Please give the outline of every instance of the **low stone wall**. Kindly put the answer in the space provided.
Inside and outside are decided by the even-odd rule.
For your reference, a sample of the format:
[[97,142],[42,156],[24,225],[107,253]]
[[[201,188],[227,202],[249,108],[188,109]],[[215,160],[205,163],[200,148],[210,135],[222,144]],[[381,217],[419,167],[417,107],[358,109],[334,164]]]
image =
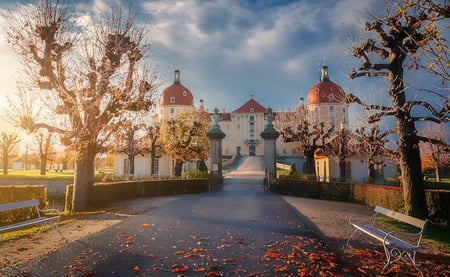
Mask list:
[[[402,188],[398,187],[387,186],[367,184],[361,184],[337,182],[321,182],[295,179],[279,178],[270,187],[271,192],[288,195],[315,198],[320,199],[362,203],[373,207],[379,205],[389,209],[401,212],[404,210],[404,204]],[[450,190],[426,190],[427,203],[429,212],[430,219],[435,223],[447,224],[450,220]]]

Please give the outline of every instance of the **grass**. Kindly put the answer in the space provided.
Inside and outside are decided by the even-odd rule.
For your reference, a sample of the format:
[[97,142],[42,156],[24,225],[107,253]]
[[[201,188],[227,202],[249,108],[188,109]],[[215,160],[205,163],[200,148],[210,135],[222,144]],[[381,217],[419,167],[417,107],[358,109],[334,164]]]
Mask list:
[[40,175],[40,170],[13,170],[8,172],[8,175],[5,175],[1,174],[0,176],[0,180],[68,180],[73,179],[74,175],[74,171],[72,170],[66,170],[62,172],[47,171],[45,175]]
[[[424,234],[423,241],[426,243],[431,245],[435,248],[439,248],[443,249],[448,252],[450,251],[450,226],[447,226],[435,224],[430,224],[426,230]],[[417,228],[408,224],[403,223],[389,217],[379,216],[377,222],[391,230],[397,230],[402,232],[411,233],[417,233],[421,230]]]

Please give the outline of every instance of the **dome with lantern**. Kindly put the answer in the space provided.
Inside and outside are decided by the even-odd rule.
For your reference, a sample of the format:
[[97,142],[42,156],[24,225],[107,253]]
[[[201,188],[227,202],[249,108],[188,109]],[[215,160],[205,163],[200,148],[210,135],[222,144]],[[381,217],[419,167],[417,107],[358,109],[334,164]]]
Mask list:
[[313,86],[309,91],[307,97],[307,104],[310,105],[319,104],[338,103],[343,101],[345,97],[345,93],[343,89],[338,85],[334,82],[330,81],[328,73],[328,66],[323,66],[321,74],[320,82]]
[[182,85],[180,81],[180,72],[178,69],[174,71],[175,75],[174,83],[166,88],[164,90],[160,98],[160,106],[172,105],[176,105],[193,106],[194,102],[193,96],[189,89]]

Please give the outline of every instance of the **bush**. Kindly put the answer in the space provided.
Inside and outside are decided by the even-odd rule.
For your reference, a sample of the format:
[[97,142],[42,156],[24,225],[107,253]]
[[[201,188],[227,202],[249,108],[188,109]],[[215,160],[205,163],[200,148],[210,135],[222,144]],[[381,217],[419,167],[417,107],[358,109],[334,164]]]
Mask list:
[[208,171],[203,171],[199,169],[197,170],[189,171],[185,173],[186,178],[191,178],[189,179],[196,178],[208,178],[209,176],[209,175]]
[[[404,212],[404,204],[402,188],[390,186],[375,185],[367,184],[357,184],[338,182],[326,182],[308,181],[289,178],[281,178],[276,180],[277,183],[270,185],[272,192],[289,195],[330,200],[355,201],[371,206],[381,205],[386,208],[400,212]],[[450,217],[450,191],[446,190],[427,190],[426,193],[429,218],[435,223],[448,224]]]
[[[45,185],[26,185],[24,186],[0,186],[0,204],[4,204],[9,203],[18,202],[35,199],[39,200],[40,204],[39,209],[46,209],[47,205],[47,193]],[[24,208],[10,211],[6,211],[0,212],[0,226],[4,225],[8,225],[17,222],[19,222],[34,218],[37,216],[36,209],[32,208]]]
[[[91,207],[102,207],[107,204],[139,197],[159,196],[168,195],[185,194],[206,192],[209,191],[209,183],[207,179],[169,179],[167,180],[157,180],[135,181],[128,181],[105,183],[96,183],[93,188],[92,194],[90,197]],[[70,212],[72,207],[73,185],[66,186],[66,203],[65,210]]]
[[198,170],[202,172],[206,172],[207,174],[208,170],[208,169],[204,160],[200,160],[199,166]]
[[296,161],[293,161],[290,167],[289,172],[289,176],[293,176],[292,175],[298,174],[297,168],[295,162]]

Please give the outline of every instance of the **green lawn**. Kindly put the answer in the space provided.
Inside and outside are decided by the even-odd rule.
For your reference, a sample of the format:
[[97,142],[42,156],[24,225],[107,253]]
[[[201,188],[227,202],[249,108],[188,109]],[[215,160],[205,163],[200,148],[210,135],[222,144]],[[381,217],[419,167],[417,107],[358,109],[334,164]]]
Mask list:
[[56,172],[50,170],[46,172],[46,175],[40,175],[40,170],[10,170],[7,175],[0,174],[0,180],[64,180],[73,179],[74,174],[74,170],[66,170],[62,172]]

